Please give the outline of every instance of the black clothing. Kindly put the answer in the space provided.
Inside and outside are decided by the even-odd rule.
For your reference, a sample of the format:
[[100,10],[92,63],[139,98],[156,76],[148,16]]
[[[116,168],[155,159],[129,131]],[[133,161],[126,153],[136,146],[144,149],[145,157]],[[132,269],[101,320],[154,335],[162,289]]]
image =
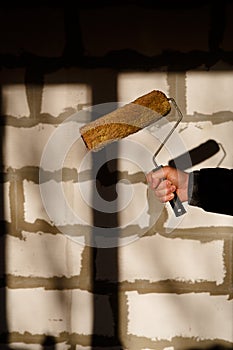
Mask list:
[[189,177],[188,198],[188,203],[193,206],[197,206],[203,208],[205,211],[229,215],[233,215],[233,169],[219,168],[204,168],[200,170],[192,172]]

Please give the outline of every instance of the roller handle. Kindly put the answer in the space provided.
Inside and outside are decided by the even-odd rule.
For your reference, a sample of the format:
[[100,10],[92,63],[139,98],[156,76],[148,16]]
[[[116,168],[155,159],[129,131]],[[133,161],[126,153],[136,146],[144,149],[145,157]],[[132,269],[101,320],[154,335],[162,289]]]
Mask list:
[[170,201],[169,202],[176,216],[177,217],[181,216],[186,213],[186,211],[182,203],[177,195],[176,191],[174,194],[174,198]]
[[[174,194],[174,198],[171,200],[169,202],[174,212],[176,217],[178,217],[186,213],[186,211],[183,205],[176,192]],[[156,172],[158,169],[162,168],[162,165],[161,165],[156,168],[153,169],[153,172]]]

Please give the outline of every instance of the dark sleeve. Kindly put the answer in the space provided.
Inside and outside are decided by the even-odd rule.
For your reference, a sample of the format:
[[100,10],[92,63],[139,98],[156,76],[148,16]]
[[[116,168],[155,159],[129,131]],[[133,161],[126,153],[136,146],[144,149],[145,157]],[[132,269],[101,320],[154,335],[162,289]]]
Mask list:
[[211,212],[229,215],[233,215],[233,169],[217,168],[206,168],[190,173],[189,180],[188,194],[189,196],[188,202],[190,205],[197,206],[202,208],[206,211]]

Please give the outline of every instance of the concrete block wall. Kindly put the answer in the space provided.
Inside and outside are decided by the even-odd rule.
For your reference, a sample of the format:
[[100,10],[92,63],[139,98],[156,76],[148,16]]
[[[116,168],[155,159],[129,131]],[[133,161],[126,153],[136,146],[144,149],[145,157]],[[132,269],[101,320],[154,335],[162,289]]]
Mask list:
[[[102,229],[108,247],[94,247],[90,242],[97,233],[98,225],[96,214],[88,205],[80,205],[79,189],[81,150],[79,139],[71,145],[65,159],[62,180],[54,168],[46,169],[41,168],[41,160],[48,143],[63,123],[76,113],[80,124],[87,122],[85,114],[80,113],[90,106],[119,101],[129,102],[137,97],[154,89],[159,89],[175,99],[184,114],[184,119],[157,158],[161,165],[211,139],[221,145],[217,153],[186,170],[217,166],[232,168],[232,135],[233,129],[231,20],[232,2],[222,2],[212,7],[208,2],[172,5],[168,8],[162,5],[119,3],[109,6],[101,2],[93,7],[82,2],[75,6],[36,7],[3,8],[1,15],[5,38],[1,47],[1,132],[2,136],[1,175],[1,319],[0,349],[33,349],[80,350],[103,349],[150,350],[231,349],[233,344],[233,220],[230,216],[204,212],[203,209],[186,206],[187,214],[180,219],[175,219],[169,205],[159,205],[145,183],[145,173],[154,166],[150,157],[174,122],[174,118],[159,127],[154,125],[130,139],[128,146],[134,143],[137,154],[132,154],[130,147],[114,149],[109,161],[118,156],[119,177],[127,182],[119,184],[118,206],[129,187],[133,192],[128,204],[116,215],[118,234],[117,240],[107,241],[113,232],[112,227]],[[59,205],[56,192],[60,182],[71,208],[88,221],[86,225],[73,222],[69,231],[69,218]],[[53,193],[52,199],[57,217],[51,217],[41,195],[42,186]],[[22,22],[22,31],[16,31],[12,42],[12,32],[5,26],[9,18],[14,19],[14,29]],[[146,209],[142,221],[138,220],[144,205]],[[76,232],[78,240],[65,232]],[[19,47],[23,47],[26,52],[18,54]],[[143,158],[142,167],[134,165]],[[164,27],[164,16],[170,24]],[[158,34],[163,23],[163,36]],[[224,31],[221,25],[222,16],[224,16]],[[109,35],[104,24],[107,19]],[[107,211],[102,219],[108,221]],[[41,44],[41,36],[48,38]],[[54,159],[58,155],[55,144]],[[184,35],[184,26],[188,34]],[[148,149],[144,152],[144,143]]]

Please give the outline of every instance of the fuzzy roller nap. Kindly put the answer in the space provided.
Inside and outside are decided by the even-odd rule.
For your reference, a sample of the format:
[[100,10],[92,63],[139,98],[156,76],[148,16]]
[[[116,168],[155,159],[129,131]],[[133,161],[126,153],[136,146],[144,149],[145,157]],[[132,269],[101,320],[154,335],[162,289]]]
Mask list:
[[80,132],[83,140],[89,150],[95,150],[101,148],[109,143],[126,137],[140,130],[153,123],[163,116],[167,115],[170,112],[171,108],[170,104],[165,94],[158,90],[154,90],[149,93],[138,98],[134,101],[119,108],[112,112],[101,117],[96,120],[89,123],[80,128]]
[[[141,130],[151,124],[156,122],[161,118],[165,116],[170,112],[171,108],[170,101],[174,105],[178,113],[179,118],[175,125],[165,139],[163,143],[155,153],[153,159],[155,166],[154,172],[155,171],[162,166],[157,165],[155,158],[182,118],[182,114],[172,97],[168,99],[164,93],[158,90],[154,90],[140,97],[131,103],[127,104],[122,107],[91,122],[81,127],[80,132],[83,140],[87,148],[92,151],[97,150],[114,141],[121,139]],[[176,192],[174,199],[169,202],[176,216],[182,215],[186,212]]]

